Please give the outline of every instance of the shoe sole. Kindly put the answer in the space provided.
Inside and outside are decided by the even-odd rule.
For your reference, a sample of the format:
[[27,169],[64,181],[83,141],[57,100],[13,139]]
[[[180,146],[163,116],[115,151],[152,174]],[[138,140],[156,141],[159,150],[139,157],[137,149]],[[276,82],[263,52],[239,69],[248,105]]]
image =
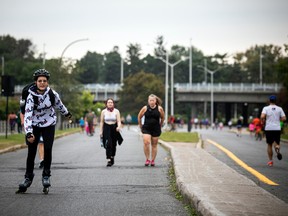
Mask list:
[[282,159],[282,154],[281,153],[277,153],[277,157],[279,161],[280,160]]

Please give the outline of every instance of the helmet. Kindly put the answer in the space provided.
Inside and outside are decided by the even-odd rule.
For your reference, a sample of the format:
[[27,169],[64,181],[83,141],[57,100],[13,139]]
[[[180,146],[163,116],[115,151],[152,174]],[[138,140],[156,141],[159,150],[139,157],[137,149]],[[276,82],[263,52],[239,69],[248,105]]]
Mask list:
[[35,71],[33,75],[35,82],[39,76],[45,76],[47,79],[48,80],[50,76],[50,74],[47,70],[43,69],[39,69]]

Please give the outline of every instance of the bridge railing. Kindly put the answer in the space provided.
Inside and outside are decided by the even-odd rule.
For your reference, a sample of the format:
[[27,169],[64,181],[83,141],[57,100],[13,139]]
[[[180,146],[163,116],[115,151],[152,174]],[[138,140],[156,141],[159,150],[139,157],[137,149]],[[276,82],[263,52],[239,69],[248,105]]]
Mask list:
[[[282,86],[279,84],[265,84],[247,83],[215,83],[213,86],[213,91],[222,92],[276,92],[274,93],[279,92]],[[193,83],[193,86],[188,83],[176,83],[174,87],[175,87],[177,92],[189,92],[193,91],[206,92],[210,92],[212,87],[210,83],[207,84],[203,83]]]
[[[263,83],[265,84],[251,83],[214,83],[213,88],[214,91],[225,92],[275,92],[279,92],[282,87],[282,84],[269,84]],[[106,98],[112,94],[117,97],[116,92],[121,89],[122,85],[117,83],[115,84],[89,84],[83,85],[83,90],[89,91],[97,97],[101,94],[101,98],[104,94],[104,98]],[[194,83],[191,85],[188,83],[175,83],[174,87],[175,87],[177,92],[191,92],[189,91],[210,92],[211,90],[211,83]],[[19,86],[15,86],[15,93],[20,94],[24,86]]]

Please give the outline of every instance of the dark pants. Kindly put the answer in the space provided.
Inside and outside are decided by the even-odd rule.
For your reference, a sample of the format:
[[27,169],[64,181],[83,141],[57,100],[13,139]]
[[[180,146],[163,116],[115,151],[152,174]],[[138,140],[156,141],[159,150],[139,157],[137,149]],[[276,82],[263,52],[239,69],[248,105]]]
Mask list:
[[33,143],[28,143],[28,141],[26,141],[26,142],[28,146],[28,154],[26,164],[26,170],[25,177],[32,178],[33,178],[34,173],[33,175],[35,157],[37,152],[37,148],[40,136],[42,134],[44,145],[44,166],[42,174],[42,176],[50,176],[51,171],[50,171],[52,159],[52,148],[54,140],[55,130],[55,125],[51,126],[42,128],[33,126],[33,133],[35,137],[35,139]]
[[116,130],[117,124],[110,125],[105,123],[104,122],[103,133],[103,142],[107,144],[104,146],[106,150],[106,158],[109,159],[112,157],[114,157],[116,154],[117,139],[116,134]]

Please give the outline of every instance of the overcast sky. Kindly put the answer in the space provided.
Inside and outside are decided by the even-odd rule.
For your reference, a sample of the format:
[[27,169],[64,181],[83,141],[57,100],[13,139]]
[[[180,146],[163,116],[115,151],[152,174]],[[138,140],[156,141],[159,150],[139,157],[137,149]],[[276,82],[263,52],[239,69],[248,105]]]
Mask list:
[[18,39],[30,39],[37,49],[38,54],[43,52],[44,43],[47,58],[59,58],[67,45],[78,39],[89,38],[89,40],[78,42],[70,46],[65,52],[64,57],[78,59],[84,56],[87,51],[101,53],[110,52],[115,45],[119,46],[121,52],[124,56],[128,43],[137,43],[141,45],[144,54],[151,53],[154,47],[148,44],[154,44],[158,35],[163,35],[168,49],[175,44],[189,47],[191,40],[193,46],[202,51],[207,55],[242,52],[254,45],[272,44],[281,46],[288,43],[288,0],[282,0],[49,0],[45,1],[37,0],[0,0],[0,35],[10,35]]

